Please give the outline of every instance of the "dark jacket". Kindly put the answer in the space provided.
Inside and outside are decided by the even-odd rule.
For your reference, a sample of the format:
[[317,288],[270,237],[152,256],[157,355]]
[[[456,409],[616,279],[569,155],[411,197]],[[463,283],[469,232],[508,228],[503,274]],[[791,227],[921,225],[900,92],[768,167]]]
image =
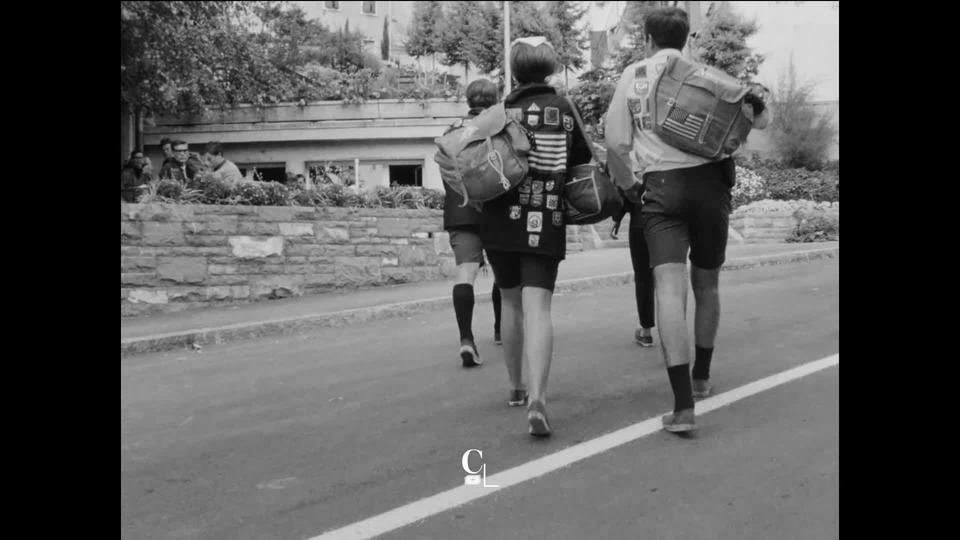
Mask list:
[[195,155],[191,154],[186,163],[186,176],[184,179],[183,170],[179,165],[175,158],[166,158],[161,167],[158,178],[163,179],[167,179],[171,178],[183,181],[193,180],[199,171],[203,169],[203,164]]
[[565,97],[558,96],[554,88],[546,84],[521,85],[504,99],[507,115],[517,119],[528,132],[532,146],[528,159],[530,170],[528,177],[518,188],[497,199],[484,204],[481,238],[485,248],[491,251],[524,252],[564,259],[566,250],[563,193],[569,167],[591,161],[591,154],[586,139],[577,126],[572,113],[571,105]]
[[[469,228],[479,227],[482,223],[482,217],[480,212],[471,206],[460,207],[463,203],[463,198],[449,187],[444,181],[443,186],[446,194],[444,204],[444,216],[443,225],[445,230],[450,230],[468,227]],[[471,108],[468,114],[468,118],[475,117],[485,109],[479,108]]]
[[132,203],[135,202],[141,191],[138,186],[148,183],[153,179],[148,175],[129,164],[122,167],[121,178],[121,197],[123,201]]

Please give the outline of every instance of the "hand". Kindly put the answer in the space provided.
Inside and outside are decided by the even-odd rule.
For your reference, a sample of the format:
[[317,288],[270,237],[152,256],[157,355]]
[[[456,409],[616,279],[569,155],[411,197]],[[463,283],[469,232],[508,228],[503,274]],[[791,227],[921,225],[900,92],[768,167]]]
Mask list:
[[628,189],[623,191],[623,194],[626,199],[635,205],[639,206],[643,204],[641,198],[643,194],[644,188],[642,183],[637,182]]

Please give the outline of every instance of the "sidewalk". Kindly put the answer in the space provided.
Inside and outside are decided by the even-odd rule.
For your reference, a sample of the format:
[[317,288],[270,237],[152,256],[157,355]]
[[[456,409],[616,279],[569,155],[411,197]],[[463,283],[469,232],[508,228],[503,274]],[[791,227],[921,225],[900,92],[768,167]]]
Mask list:
[[[295,333],[314,327],[337,327],[372,320],[406,315],[450,306],[451,282],[446,281],[406,284],[308,296],[145,317],[121,319],[121,355],[177,349],[195,344],[220,343],[234,340]],[[570,255],[560,264],[556,294],[632,282],[632,270],[628,247],[585,251]],[[807,260],[839,257],[839,242],[804,244],[753,244],[728,246],[727,257],[723,270],[734,270],[772,264],[782,264]],[[475,285],[477,303],[489,302],[493,280],[492,272],[479,276]]]

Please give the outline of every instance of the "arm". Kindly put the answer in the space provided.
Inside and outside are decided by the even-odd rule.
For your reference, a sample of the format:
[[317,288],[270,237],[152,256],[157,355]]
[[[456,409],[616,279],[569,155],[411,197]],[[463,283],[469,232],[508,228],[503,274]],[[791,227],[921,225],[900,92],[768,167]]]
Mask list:
[[633,165],[631,155],[633,144],[633,119],[627,103],[627,95],[634,78],[634,71],[628,68],[622,74],[607,112],[605,123],[605,142],[607,149],[608,168],[615,184],[628,195],[628,200],[632,200],[634,193],[638,197],[642,185],[633,174]]

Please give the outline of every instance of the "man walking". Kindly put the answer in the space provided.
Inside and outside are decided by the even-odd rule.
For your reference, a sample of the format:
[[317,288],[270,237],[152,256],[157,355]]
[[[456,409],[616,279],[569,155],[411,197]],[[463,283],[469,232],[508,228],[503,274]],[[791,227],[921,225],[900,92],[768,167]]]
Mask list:
[[[650,13],[645,20],[648,54],[646,59],[631,65],[623,72],[606,117],[605,141],[608,147],[608,161],[615,180],[632,202],[641,206],[639,215],[654,274],[656,311],[662,347],[675,400],[673,413],[663,417],[663,428],[671,432],[687,432],[696,429],[693,397],[705,397],[711,394],[710,369],[720,312],[718,289],[719,270],[724,261],[731,205],[731,188],[735,182],[734,162],[730,156],[712,160],[684,152],[665,143],[654,133],[648,100],[656,99],[650,91],[669,59],[680,55],[689,34],[688,14],[677,8],[661,8]],[[687,252],[691,263],[690,277],[695,299],[695,355],[691,382],[690,357],[686,318],[687,290]],[[754,127],[762,129],[768,121],[763,102],[756,95],[748,95],[745,101],[754,107]]]

